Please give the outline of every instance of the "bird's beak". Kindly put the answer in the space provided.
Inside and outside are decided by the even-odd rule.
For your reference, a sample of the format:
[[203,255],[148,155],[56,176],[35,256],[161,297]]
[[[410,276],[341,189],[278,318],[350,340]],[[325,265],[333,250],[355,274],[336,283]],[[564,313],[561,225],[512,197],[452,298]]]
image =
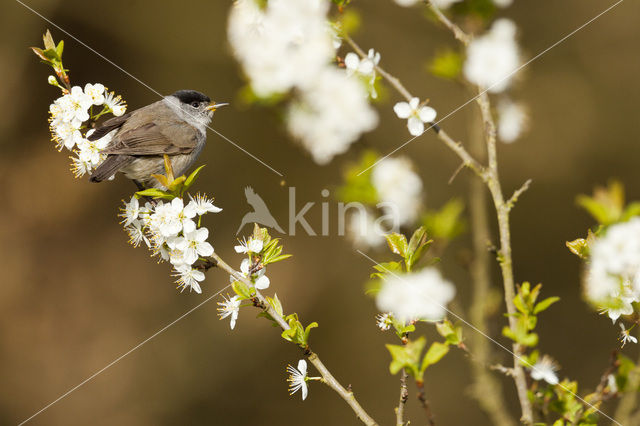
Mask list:
[[229,105],[229,103],[215,103],[215,101],[212,101],[208,106],[206,109],[210,111],[214,111],[221,107]]

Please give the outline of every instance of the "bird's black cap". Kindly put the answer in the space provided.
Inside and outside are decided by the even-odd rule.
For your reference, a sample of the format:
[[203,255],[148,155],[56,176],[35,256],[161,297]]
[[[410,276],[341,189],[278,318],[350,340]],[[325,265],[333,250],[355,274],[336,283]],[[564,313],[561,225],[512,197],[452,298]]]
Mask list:
[[198,102],[205,102],[210,103],[210,98],[202,93],[194,90],[180,90],[175,92],[172,96],[177,97],[182,103],[189,104],[195,101]]

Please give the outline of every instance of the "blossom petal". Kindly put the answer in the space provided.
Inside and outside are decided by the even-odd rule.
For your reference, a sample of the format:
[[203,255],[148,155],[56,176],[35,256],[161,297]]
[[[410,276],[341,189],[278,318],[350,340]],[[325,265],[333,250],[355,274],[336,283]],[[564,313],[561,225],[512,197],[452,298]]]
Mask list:
[[395,104],[393,108],[398,118],[405,119],[410,117],[411,116],[412,110],[410,106],[407,102],[399,102]]
[[407,122],[407,126],[411,135],[416,136],[420,136],[424,131],[424,124],[419,118],[415,117],[410,117]]
[[427,123],[432,122],[436,119],[437,114],[436,110],[428,106],[422,106],[418,111],[419,118],[424,122]]

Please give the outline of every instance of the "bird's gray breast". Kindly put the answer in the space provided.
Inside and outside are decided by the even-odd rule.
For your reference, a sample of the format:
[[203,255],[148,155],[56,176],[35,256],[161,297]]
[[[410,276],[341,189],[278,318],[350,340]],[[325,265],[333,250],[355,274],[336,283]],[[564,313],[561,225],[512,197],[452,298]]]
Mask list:
[[174,172],[174,176],[178,177],[186,173],[186,172],[194,163],[202,151],[205,145],[206,139],[206,135],[198,130],[196,138],[197,138],[196,145],[193,150],[193,151],[187,154],[180,154],[171,156],[172,160],[172,165]]

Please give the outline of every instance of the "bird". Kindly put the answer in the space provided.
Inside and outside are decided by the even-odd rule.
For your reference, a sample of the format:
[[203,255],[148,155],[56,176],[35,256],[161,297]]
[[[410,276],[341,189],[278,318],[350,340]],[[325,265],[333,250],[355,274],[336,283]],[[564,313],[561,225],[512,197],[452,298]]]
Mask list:
[[236,235],[240,232],[245,225],[252,222],[260,224],[275,229],[284,235],[284,231],[280,226],[272,215],[263,199],[254,191],[252,187],[249,186],[245,188],[245,195],[248,203],[253,207],[254,211],[246,213],[243,217],[240,226],[237,231]]
[[106,159],[94,170],[90,177],[90,181],[96,183],[110,178],[120,172],[133,181],[139,189],[152,188],[167,189],[151,175],[155,174],[164,174],[164,154],[168,155],[176,178],[185,173],[194,163],[206,143],[206,128],[211,121],[215,110],[229,104],[212,102],[208,96],[195,90],[180,90],[156,102],[123,115],[104,121],[86,138],[91,141],[97,140],[113,132],[112,139],[101,152],[107,155]]

